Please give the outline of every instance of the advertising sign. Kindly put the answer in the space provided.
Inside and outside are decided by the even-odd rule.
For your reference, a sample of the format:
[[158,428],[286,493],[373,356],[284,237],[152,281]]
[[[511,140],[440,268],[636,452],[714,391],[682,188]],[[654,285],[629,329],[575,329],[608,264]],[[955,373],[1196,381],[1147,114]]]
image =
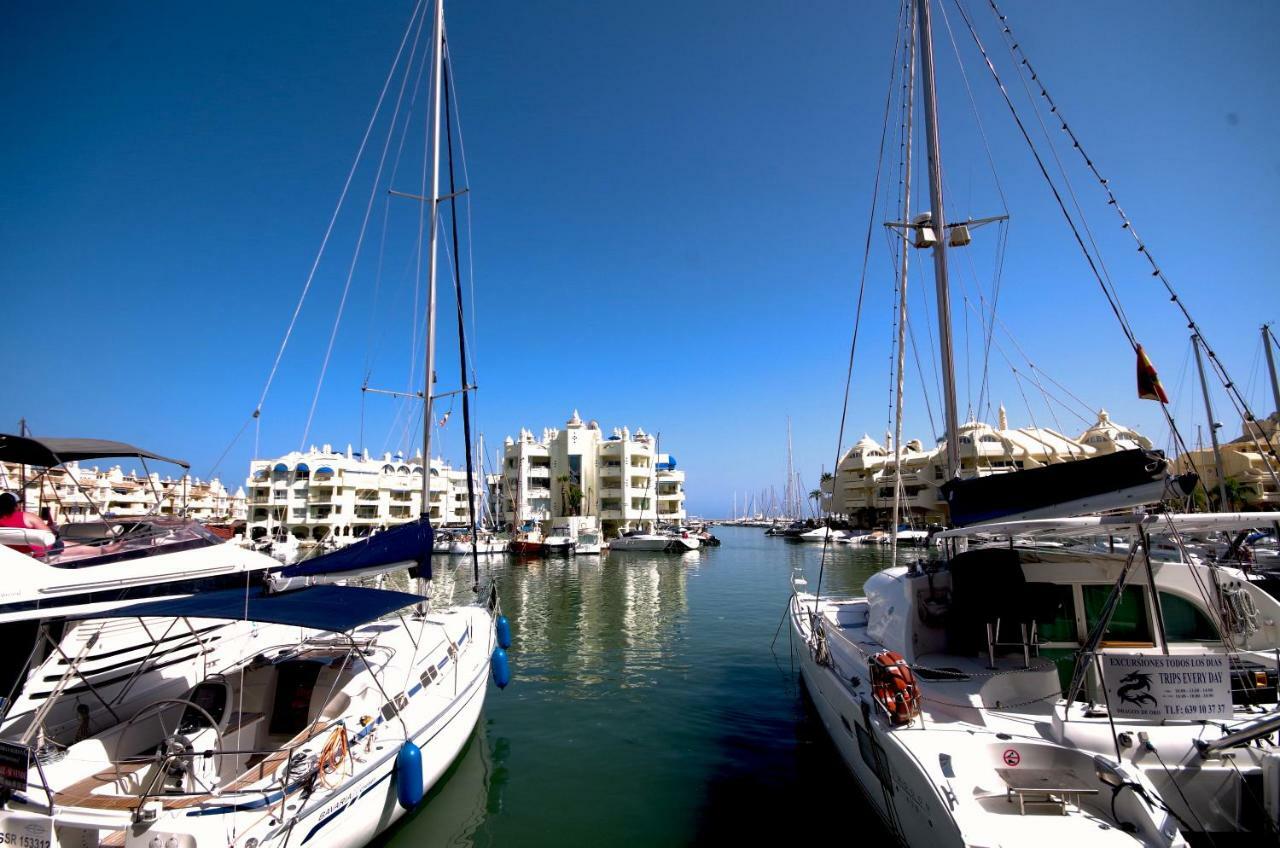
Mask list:
[[1149,719],[1229,719],[1233,716],[1228,658],[1224,655],[1175,656],[1107,653],[1100,657],[1108,704],[1113,715]]
[[24,746],[7,742],[0,742],[0,787],[23,792],[27,790],[27,777],[30,749]]

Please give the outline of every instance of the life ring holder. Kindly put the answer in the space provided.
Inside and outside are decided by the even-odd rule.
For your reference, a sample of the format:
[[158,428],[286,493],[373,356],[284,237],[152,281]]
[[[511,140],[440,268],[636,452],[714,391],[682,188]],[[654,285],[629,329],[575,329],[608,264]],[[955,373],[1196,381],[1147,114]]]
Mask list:
[[919,715],[921,698],[919,686],[913,671],[905,659],[894,651],[885,650],[870,656],[868,663],[873,701],[893,726],[907,725]]

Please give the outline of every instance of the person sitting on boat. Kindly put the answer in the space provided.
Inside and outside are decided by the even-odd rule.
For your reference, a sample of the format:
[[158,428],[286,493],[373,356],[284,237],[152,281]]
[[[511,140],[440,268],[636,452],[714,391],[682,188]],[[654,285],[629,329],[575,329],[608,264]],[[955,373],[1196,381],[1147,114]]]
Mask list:
[[[20,508],[20,502],[13,494],[6,492],[0,495],[0,527],[5,527],[19,529],[42,530],[48,532],[52,532],[48,524],[38,517]],[[47,554],[48,550],[45,546],[36,544],[29,545],[23,544],[11,544],[10,547],[19,552],[28,554],[35,557],[43,557]]]

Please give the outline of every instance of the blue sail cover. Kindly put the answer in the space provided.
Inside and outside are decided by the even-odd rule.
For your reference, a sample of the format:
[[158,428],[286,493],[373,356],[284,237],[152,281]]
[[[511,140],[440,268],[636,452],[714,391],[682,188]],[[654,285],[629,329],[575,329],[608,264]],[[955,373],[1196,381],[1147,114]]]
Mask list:
[[309,558],[279,570],[282,577],[303,577],[365,570],[403,562],[414,562],[418,569],[418,577],[430,579],[433,532],[428,522],[422,518],[379,533],[332,552]]
[[333,632],[346,632],[423,600],[420,596],[408,593],[359,587],[324,585],[282,594],[269,594],[261,589],[246,590],[234,589],[202,593],[185,597],[124,606],[75,617],[87,619],[149,617],[183,617],[238,620],[289,625]]

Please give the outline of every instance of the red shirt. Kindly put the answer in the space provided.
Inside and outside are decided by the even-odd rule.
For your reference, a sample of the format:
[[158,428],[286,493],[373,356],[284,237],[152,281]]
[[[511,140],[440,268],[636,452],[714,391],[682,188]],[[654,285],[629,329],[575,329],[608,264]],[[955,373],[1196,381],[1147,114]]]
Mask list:
[[[20,529],[37,529],[28,524],[25,510],[18,509],[9,515],[0,517],[0,527],[4,527]],[[8,546],[21,553],[25,553],[37,557],[43,557],[47,552],[46,546],[38,545],[23,545],[15,544]]]

